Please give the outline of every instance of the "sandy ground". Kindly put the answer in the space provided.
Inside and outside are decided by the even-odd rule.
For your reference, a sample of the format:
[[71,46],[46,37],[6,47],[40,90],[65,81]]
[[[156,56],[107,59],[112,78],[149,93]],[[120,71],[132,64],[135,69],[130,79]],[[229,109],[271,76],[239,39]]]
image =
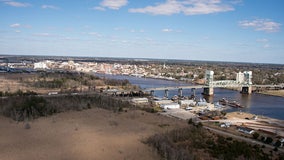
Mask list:
[[[29,122],[31,129],[25,129],[25,123],[21,122],[18,123],[8,118],[0,116],[0,151],[1,159],[6,160],[47,160],[54,159],[73,160],[77,159],[84,160],[129,159],[145,159],[149,160],[154,159],[160,159],[159,155],[150,147],[142,143],[141,140],[155,133],[164,132],[173,128],[186,125],[186,123],[173,118],[169,118],[161,115],[148,113],[141,111],[130,111],[121,113],[117,113],[97,108],[81,111],[72,111],[38,119]],[[160,127],[167,123],[166,127]]]
[[251,118],[256,115],[253,114],[244,112],[230,112],[226,114],[226,117],[229,119],[238,118],[243,119],[247,118]]
[[[272,133],[278,132],[277,133],[278,135],[282,137],[284,137],[284,121],[272,118],[262,116],[258,116],[258,117],[256,120],[250,119],[256,115],[248,113],[242,112],[230,112],[232,113],[227,113],[226,117],[229,119],[225,120],[224,119],[224,123],[226,121],[232,122],[232,124],[241,125],[243,124],[247,126],[248,127],[258,130],[260,130],[259,129],[268,131]],[[249,120],[248,120],[244,118],[249,118]]]

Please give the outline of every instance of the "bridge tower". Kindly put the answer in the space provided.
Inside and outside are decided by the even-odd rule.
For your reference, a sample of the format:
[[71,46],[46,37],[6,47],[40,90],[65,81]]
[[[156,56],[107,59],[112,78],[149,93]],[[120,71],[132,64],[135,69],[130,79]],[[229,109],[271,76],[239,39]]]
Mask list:
[[167,98],[169,97],[168,92],[170,91],[167,89],[165,89],[164,97]]
[[241,93],[246,94],[251,94],[252,92],[252,71],[244,71],[243,74],[243,82],[242,82],[243,84]]
[[150,96],[154,97],[152,96],[156,95],[153,93],[156,91],[152,90],[150,92]]
[[179,88],[178,91],[178,96],[181,97],[183,96],[182,88]]
[[204,95],[209,95],[209,96],[214,94],[214,89],[212,85],[213,81],[214,73],[214,71],[206,70],[205,77],[205,86],[203,92]]

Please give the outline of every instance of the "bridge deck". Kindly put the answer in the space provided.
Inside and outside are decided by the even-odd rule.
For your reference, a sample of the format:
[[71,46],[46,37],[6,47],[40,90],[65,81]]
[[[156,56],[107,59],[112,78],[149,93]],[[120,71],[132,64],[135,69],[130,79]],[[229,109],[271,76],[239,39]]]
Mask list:
[[167,90],[165,89],[169,90],[173,90],[182,88],[183,89],[187,89],[198,88],[202,88],[205,86],[203,85],[196,85],[192,86],[182,86],[168,87],[164,87],[152,88],[148,88],[144,89],[147,91],[156,90],[154,91],[161,90]]

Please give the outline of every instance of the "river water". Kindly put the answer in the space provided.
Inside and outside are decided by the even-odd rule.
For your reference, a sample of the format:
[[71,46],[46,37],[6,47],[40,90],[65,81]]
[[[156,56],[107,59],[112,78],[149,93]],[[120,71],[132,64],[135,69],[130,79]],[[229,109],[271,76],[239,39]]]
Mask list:
[[[208,102],[213,103],[223,98],[230,100],[235,100],[241,103],[245,107],[241,109],[242,111],[263,116],[280,119],[284,120],[284,97],[270,96],[261,94],[253,93],[249,95],[244,95],[237,91],[219,88],[214,88],[214,96],[207,96],[203,97],[202,92],[204,91],[201,89],[196,89],[195,92],[196,98],[200,98],[205,98]],[[97,76],[114,79],[128,79],[131,84],[140,86],[143,89],[147,88],[166,87],[172,86],[176,87],[179,86],[190,85],[190,84],[183,82],[171,81],[158,79],[134,77],[132,76],[114,75],[96,74]],[[191,96],[194,92],[190,89],[183,89],[183,96]],[[178,90],[169,90],[169,97],[171,97],[178,94]],[[164,97],[164,91],[155,91],[155,96],[160,97]],[[228,112],[241,110],[238,108],[228,108]]]

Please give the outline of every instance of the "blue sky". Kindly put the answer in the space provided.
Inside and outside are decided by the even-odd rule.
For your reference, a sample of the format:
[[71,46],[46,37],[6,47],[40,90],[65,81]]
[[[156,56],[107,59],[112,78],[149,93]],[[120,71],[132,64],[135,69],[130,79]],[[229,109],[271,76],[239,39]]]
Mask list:
[[0,54],[17,55],[49,55],[72,56],[115,57],[148,58],[225,61],[242,62],[275,63],[284,64],[284,36],[283,32],[284,16],[284,0],[278,0],[14,0],[0,0]]

